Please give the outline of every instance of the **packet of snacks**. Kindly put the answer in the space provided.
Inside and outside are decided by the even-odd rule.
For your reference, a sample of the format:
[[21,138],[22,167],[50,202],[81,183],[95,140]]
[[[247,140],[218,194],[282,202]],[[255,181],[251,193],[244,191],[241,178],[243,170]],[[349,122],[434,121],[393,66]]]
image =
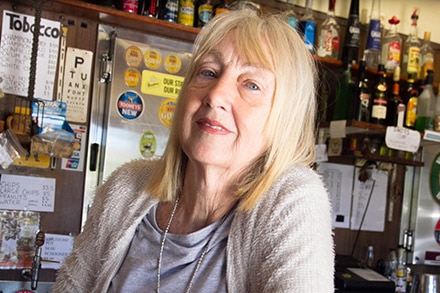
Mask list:
[[22,156],[26,156],[28,154],[21,145],[18,140],[15,134],[9,129],[0,134],[0,168],[4,169],[8,168],[12,163],[14,161]]

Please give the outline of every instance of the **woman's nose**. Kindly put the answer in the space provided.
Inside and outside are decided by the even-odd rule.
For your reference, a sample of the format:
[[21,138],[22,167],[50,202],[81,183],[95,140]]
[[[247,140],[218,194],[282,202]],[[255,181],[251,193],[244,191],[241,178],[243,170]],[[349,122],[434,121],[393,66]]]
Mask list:
[[225,74],[216,79],[216,82],[209,89],[204,99],[204,104],[212,108],[218,107],[224,109],[224,110],[228,109],[237,93],[236,79],[229,75]]

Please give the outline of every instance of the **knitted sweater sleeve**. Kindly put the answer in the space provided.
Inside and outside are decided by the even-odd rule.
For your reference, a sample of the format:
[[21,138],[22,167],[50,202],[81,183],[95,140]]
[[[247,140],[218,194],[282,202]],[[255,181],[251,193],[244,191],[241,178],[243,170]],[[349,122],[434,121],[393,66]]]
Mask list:
[[331,209],[327,192],[317,174],[307,168],[297,167],[282,178],[262,199],[250,213],[238,213],[235,220],[237,224],[232,226],[229,239],[228,262],[228,278],[236,284],[229,287],[230,292],[293,292],[297,293],[310,292],[334,292],[333,276],[334,270],[334,252],[331,222]]

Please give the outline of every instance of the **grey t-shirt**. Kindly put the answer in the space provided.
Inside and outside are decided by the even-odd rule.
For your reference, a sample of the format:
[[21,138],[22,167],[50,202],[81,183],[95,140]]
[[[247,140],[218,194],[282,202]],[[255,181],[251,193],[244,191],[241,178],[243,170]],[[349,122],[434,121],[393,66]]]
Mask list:
[[[235,211],[235,206],[224,221],[219,220],[210,225],[190,234],[176,234],[168,233],[164,247],[161,266],[160,292],[185,292],[193,274],[198,261],[212,234],[214,234],[192,285],[191,292],[226,292],[226,245],[230,227]],[[163,232],[156,223],[156,211],[157,205],[155,205],[139,224],[132,241],[125,259],[111,283],[108,293],[133,292],[156,292],[157,284],[157,265]]]

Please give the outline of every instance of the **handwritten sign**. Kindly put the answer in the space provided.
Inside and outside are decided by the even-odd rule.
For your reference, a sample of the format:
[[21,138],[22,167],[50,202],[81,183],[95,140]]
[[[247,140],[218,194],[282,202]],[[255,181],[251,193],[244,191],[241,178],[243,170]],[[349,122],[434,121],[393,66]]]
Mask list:
[[[10,11],[4,10],[3,12],[1,42],[0,45],[0,77],[3,78],[2,88],[5,93],[28,97],[30,67],[34,24],[34,17]],[[60,23],[42,18],[40,25],[40,31],[38,47],[38,56],[36,70],[35,90],[34,97],[37,98],[51,100],[53,97],[53,90],[58,58],[60,30]]]
[[61,266],[64,260],[71,252],[73,248],[73,243],[74,239],[73,236],[66,235],[52,234],[45,234],[45,242],[42,248],[42,268],[49,269],[59,269]]
[[401,127],[387,127],[386,131],[385,140],[387,147],[398,150],[407,151],[413,153],[417,152],[419,147],[421,138],[420,137],[420,133],[416,131],[407,128]]
[[173,98],[175,99],[177,98],[182,86],[184,78],[183,77],[169,74],[166,74],[154,71],[147,70],[143,70],[142,77],[141,92],[145,94],[149,94],[161,97]]
[[55,187],[55,178],[50,178],[36,177],[6,174],[2,174],[0,178],[0,209],[15,210],[27,210],[43,212],[54,212]]

